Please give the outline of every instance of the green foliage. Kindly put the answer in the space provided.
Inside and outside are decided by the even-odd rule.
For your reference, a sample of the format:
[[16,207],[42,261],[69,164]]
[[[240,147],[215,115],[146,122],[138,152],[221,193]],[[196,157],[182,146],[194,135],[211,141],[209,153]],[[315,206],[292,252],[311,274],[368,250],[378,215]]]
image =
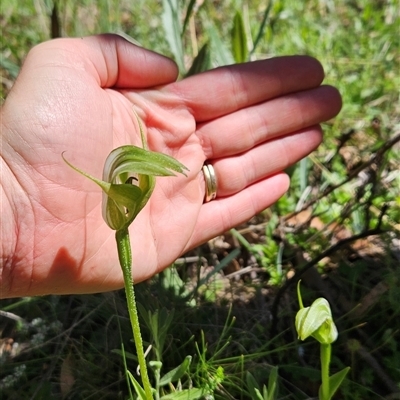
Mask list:
[[238,11],[235,15],[233,20],[232,35],[231,33],[232,52],[236,63],[242,63],[246,61],[248,57],[247,40],[243,18],[241,13]]
[[[342,370],[329,377],[329,389],[327,399],[331,399],[337,391],[343,382],[348,373],[351,367],[347,367]],[[321,386],[319,390],[319,397],[320,399],[324,399],[323,395],[322,386]]]
[[152,348],[155,353],[155,359],[158,361],[162,361],[162,356],[164,349],[165,343],[169,329],[174,317],[174,311],[169,312],[166,308],[157,309],[157,310],[153,312],[142,305],[138,302],[138,310],[141,316],[149,330],[154,343],[152,344]]
[[170,49],[181,71],[185,70],[184,63],[184,53],[183,44],[181,38],[181,17],[180,0],[163,0],[163,13],[162,17],[163,25],[168,43],[169,43]]
[[262,392],[258,384],[255,379],[251,373],[247,371],[246,376],[246,382],[249,394],[252,400],[273,400],[277,398],[277,387],[278,371],[278,367],[273,367],[269,373],[268,386],[263,385]]

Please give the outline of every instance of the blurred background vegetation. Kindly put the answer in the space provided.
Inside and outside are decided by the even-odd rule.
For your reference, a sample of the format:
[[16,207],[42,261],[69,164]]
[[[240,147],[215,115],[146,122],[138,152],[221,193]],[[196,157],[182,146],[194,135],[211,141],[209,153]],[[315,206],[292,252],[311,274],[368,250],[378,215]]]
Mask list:
[[[289,170],[292,181],[291,189],[277,204],[251,220],[180,258],[172,267],[150,281],[136,286],[142,306],[144,341],[154,345],[148,359],[162,359],[165,371],[172,370],[189,354],[193,357],[190,374],[182,384],[205,388],[215,399],[255,399],[254,386],[266,384],[272,367],[279,366],[279,399],[307,399],[317,396],[319,381],[318,345],[312,342],[298,342],[294,328],[294,317],[297,310],[295,284],[301,277],[305,306],[321,295],[329,300],[339,329],[339,338],[333,347],[333,372],[349,365],[351,370],[337,397],[344,399],[400,399],[400,109],[399,98],[400,76],[400,13],[398,0],[266,0],[195,1],[191,0],[98,0],[62,1],[40,0],[1,0],[0,16],[2,33],[0,53],[1,99],[5,99],[30,48],[40,42],[55,37],[72,37],[105,32],[113,32],[128,36],[141,45],[174,58],[183,76],[221,65],[288,54],[308,54],[320,59],[326,71],[326,82],[338,87],[343,97],[343,110],[336,119],[324,125],[325,142],[317,151]],[[81,296],[51,296],[0,301],[0,397],[6,399],[124,399],[128,396],[121,353],[121,340],[125,345],[127,367],[135,374],[136,364],[123,292]]]

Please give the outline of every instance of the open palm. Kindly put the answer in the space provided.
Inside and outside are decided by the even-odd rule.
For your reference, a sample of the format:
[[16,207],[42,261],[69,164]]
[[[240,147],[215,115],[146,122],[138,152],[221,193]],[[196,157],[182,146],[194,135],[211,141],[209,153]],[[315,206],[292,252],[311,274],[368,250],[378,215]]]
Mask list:
[[[72,163],[92,175],[101,177],[104,161],[112,149],[124,144],[141,144],[133,107],[142,119],[150,149],[171,155],[189,168],[188,176],[157,178],[156,188],[149,202],[131,226],[134,281],[144,280],[160,271],[186,251],[246,220],[275,202],[288,188],[288,178],[281,171],[313,150],[322,141],[319,123],[336,115],[340,108],[340,96],[334,88],[321,85],[324,73],[318,62],[308,57],[285,57],[216,69],[176,82],[178,70],[171,60],[135,46],[115,35],[102,35],[81,39],[59,39],[39,45],[29,54],[15,85],[2,108],[2,157],[9,173],[8,185],[3,184],[15,234],[8,238],[13,253],[3,258],[2,293],[4,297],[53,293],[84,293],[111,290],[124,286],[117,258],[114,235],[101,218],[101,190],[62,162],[61,153]],[[206,160],[213,164],[218,178],[218,198],[210,203],[203,203],[205,188],[201,168]]]

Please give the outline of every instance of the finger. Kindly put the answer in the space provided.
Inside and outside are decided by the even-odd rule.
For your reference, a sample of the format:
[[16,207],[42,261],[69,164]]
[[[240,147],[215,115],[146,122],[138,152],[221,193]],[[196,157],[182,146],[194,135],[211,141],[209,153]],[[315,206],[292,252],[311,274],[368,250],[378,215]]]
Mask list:
[[111,87],[124,88],[144,88],[157,86],[175,81],[178,74],[178,69],[175,63],[166,57],[135,45],[120,36],[111,33],[86,37],[82,39],[66,38],[53,40],[40,44],[33,49],[26,62],[36,62],[36,67],[42,64],[47,66],[52,65],[62,69],[70,68],[87,73],[97,81],[100,87],[107,88]]
[[289,179],[286,175],[281,173],[259,182],[234,195],[220,199],[214,200],[202,206],[197,221],[193,235],[186,250],[193,248],[206,241],[248,220],[274,203],[286,192],[289,186]]
[[198,128],[197,133],[207,159],[222,157],[240,153],[271,139],[318,124],[334,117],[340,111],[341,105],[340,95],[336,89],[330,86],[322,86],[317,88],[287,95],[247,108],[202,124]]
[[212,119],[261,102],[284,94],[312,88],[320,85],[324,76],[322,67],[318,61],[308,56],[288,56],[218,68],[183,80],[170,85],[165,89],[173,92],[181,97],[198,122]]
[[308,154],[318,146],[322,139],[322,133],[320,127],[316,126],[281,138],[269,141],[236,156],[218,159],[212,162],[217,179],[217,196],[222,197],[229,196],[242,190],[260,180],[284,170]]

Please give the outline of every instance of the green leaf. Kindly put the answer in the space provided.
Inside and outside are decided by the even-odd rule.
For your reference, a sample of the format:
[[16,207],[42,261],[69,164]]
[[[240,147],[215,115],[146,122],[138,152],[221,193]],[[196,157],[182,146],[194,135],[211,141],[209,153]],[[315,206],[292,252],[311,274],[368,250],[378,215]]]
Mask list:
[[260,388],[257,382],[252,374],[248,371],[246,373],[246,380],[247,388],[249,392],[251,398],[255,400],[258,399],[258,395],[256,391],[257,390],[259,391]]
[[259,389],[255,388],[254,390],[256,398],[255,396],[254,400],[264,400],[263,396],[260,391]]
[[256,38],[254,41],[253,47],[250,54],[254,54],[255,51],[262,38],[264,37],[266,23],[269,15],[272,8],[273,2],[273,0],[269,0],[268,4],[264,12],[263,19],[259,27],[258,34],[257,32]]
[[186,10],[186,13],[182,29],[181,34],[181,36],[183,36],[190,19],[191,16],[193,12],[194,6],[196,5],[197,1],[195,0],[190,0],[190,1]]
[[190,365],[192,358],[189,354],[180,365],[167,373],[161,378],[159,383],[161,387],[162,386],[168,385],[169,383],[178,381],[187,371]]
[[145,308],[141,303],[137,302],[137,308],[141,316],[144,320],[147,326],[150,328],[151,324],[150,325],[150,320],[151,316],[150,311]]
[[268,390],[266,386],[264,384],[263,386],[263,400],[269,400],[274,398],[272,396],[271,398],[268,394]]
[[231,35],[231,39],[232,51],[236,63],[242,63],[248,60],[248,56],[247,39],[243,19],[242,14],[238,11],[237,11],[234,18],[232,31]]
[[134,388],[136,393],[139,397],[142,400],[147,400],[145,391],[144,390],[138,382],[133,376],[131,372],[129,371],[127,371],[128,376]]
[[[336,392],[345,378],[351,367],[347,367],[342,370],[329,377],[329,398],[326,400],[330,400]],[[319,398],[322,398],[322,384],[319,389]]]
[[171,52],[174,56],[180,70],[182,73],[184,70],[184,54],[181,36],[180,9],[179,4],[179,0],[163,0],[163,10],[162,19],[163,25],[167,40],[169,44]]
[[186,75],[186,77],[194,75],[203,72],[211,68],[210,51],[209,44],[207,41],[200,50],[193,62],[189,70]]
[[111,350],[111,353],[119,355],[124,358],[133,360],[137,362],[137,357],[136,355],[129,352],[123,351],[119,349],[115,349]]
[[176,392],[163,396],[160,400],[196,400],[201,398],[205,394],[203,389],[193,388],[191,389],[187,389],[182,391]]
[[276,366],[274,367],[273,367],[269,375],[267,397],[264,396],[266,400],[272,400],[276,397],[277,393],[277,389],[278,371],[278,367]]
[[206,30],[207,34],[209,38],[212,50],[213,60],[216,64],[220,66],[224,65],[233,64],[234,60],[231,50],[227,47],[225,43],[221,38],[218,27],[215,24],[212,19],[210,19],[208,14],[203,10],[200,13],[202,18],[201,18]]

